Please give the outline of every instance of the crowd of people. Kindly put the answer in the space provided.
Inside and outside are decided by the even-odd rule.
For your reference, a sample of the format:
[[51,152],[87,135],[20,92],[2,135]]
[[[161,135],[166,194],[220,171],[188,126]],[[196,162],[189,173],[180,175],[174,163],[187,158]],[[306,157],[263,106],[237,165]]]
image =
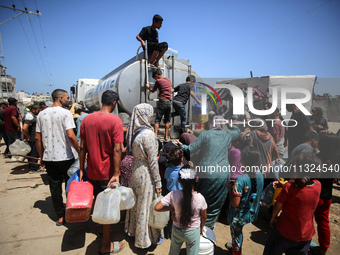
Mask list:
[[[135,248],[146,249],[153,245],[160,245],[167,234],[171,239],[171,246],[169,254],[178,254],[182,243],[186,242],[187,254],[198,254],[200,235],[204,235],[204,226],[214,230],[216,222],[222,217],[229,223],[232,240],[225,245],[234,254],[242,254],[243,226],[257,219],[262,201],[263,191],[267,186],[282,189],[272,206],[268,210],[270,225],[273,229],[264,248],[264,254],[307,254],[315,234],[314,218],[317,224],[319,254],[325,254],[330,245],[329,213],[332,199],[332,184],[336,175],[327,173],[317,176],[310,176],[307,170],[301,175],[289,175],[274,171],[272,166],[278,163],[284,166],[306,167],[306,165],[322,166],[327,169],[338,169],[340,162],[340,137],[328,131],[328,125],[320,108],[312,108],[312,117],[305,116],[296,106],[288,105],[287,110],[293,113],[291,119],[297,119],[297,128],[286,128],[282,125],[278,109],[270,117],[277,120],[269,127],[260,120],[242,132],[236,125],[219,124],[223,118],[210,111],[208,121],[201,130],[186,130],[181,116],[182,133],[179,140],[170,142],[167,136],[161,143],[151,122],[156,114],[156,128],[166,111],[164,105],[157,105],[155,115],[153,106],[143,103],[134,107],[128,126],[124,127],[121,119],[112,113],[117,106],[120,97],[114,92],[109,90],[102,94],[102,107],[99,111],[88,114],[82,106],[75,109],[76,119],[69,109],[70,98],[66,90],[58,89],[52,93],[53,105],[49,107],[31,105],[22,118],[16,106],[18,100],[11,98],[0,104],[1,134],[5,141],[7,148],[4,154],[10,156],[7,147],[17,139],[26,139],[32,148],[29,168],[33,171],[47,171],[53,206],[57,217],[56,226],[64,225],[65,210],[62,195],[62,183],[69,178],[67,171],[74,161],[75,154],[79,154],[80,166],[80,181],[86,174],[94,189],[94,197],[108,187],[114,187],[114,181],[132,189],[136,198],[136,205],[125,213],[125,232],[134,238]],[[150,204],[160,195],[165,195],[155,207],[156,211],[171,211],[171,216],[166,229],[155,229],[149,226]],[[124,242],[111,242],[111,225],[100,225],[98,235],[103,238],[99,254],[108,254],[121,251],[126,246]],[[208,177],[197,172],[197,167],[230,166],[231,171],[224,173],[217,171],[209,173]],[[179,96],[184,93],[186,99],[192,95],[190,87],[194,78],[190,75],[187,79],[188,89],[172,89],[165,93],[179,92]],[[161,96],[168,84],[161,82],[157,85]],[[288,143],[289,157],[284,162],[284,148]],[[295,130],[299,130],[299,142],[296,137]],[[280,177],[285,178],[287,182],[281,182]]]
[[10,153],[9,146],[13,143],[18,139],[22,140],[26,140],[30,146],[31,150],[27,156],[29,156],[28,158],[30,173],[35,173],[43,171],[41,167],[37,162],[38,162],[39,155],[36,147],[35,138],[35,134],[37,118],[38,114],[42,111],[47,108],[46,104],[43,101],[38,104],[28,104],[24,111],[24,115],[21,114],[19,109],[17,105],[18,100],[12,97],[8,98],[8,101],[0,102],[0,142],[3,138],[6,148],[3,153],[6,159],[12,157]]

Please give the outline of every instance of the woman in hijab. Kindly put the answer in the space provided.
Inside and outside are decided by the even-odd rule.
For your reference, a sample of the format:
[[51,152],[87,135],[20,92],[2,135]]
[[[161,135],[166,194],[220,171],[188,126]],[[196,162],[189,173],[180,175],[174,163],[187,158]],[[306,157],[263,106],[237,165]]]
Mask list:
[[182,133],[179,139],[180,142],[186,145],[189,145],[194,142],[197,138],[196,136],[189,133]]
[[[240,129],[237,126],[229,127],[232,130],[226,131],[223,130],[225,119],[221,116],[215,116],[212,124],[210,130],[208,130],[199,135],[195,142],[189,145],[180,145],[184,148],[185,152],[189,152],[191,155],[200,150],[200,156],[197,161],[193,161],[194,166],[199,178],[200,178],[197,184],[197,192],[200,192],[205,198],[208,205],[206,226],[212,229],[214,229],[217,218],[226,199],[228,193],[226,185],[229,180],[230,175],[230,171],[219,171],[219,169],[228,169],[229,165],[228,156],[228,151],[231,142],[239,137],[240,133]],[[215,171],[208,171],[209,167],[211,170],[215,168]]]
[[[193,143],[194,143],[197,138],[195,135],[188,133],[184,133],[180,135],[179,142],[185,145],[189,145]],[[195,162],[199,159],[196,157],[199,157],[200,150],[198,150],[194,153],[184,152],[184,159],[186,159],[188,165],[188,161]],[[183,160],[183,164],[186,165],[184,162]]]
[[328,125],[327,121],[324,117],[323,114],[323,110],[319,107],[314,107],[312,110],[312,117],[313,127],[318,133],[322,130],[328,130]]
[[156,229],[149,227],[148,222],[149,220],[150,206],[153,200],[161,193],[162,189],[161,180],[159,172],[157,157],[158,151],[158,145],[157,138],[150,123],[153,115],[153,108],[151,105],[143,103],[134,107],[127,133],[128,150],[134,156],[131,169],[131,175],[129,181],[129,187],[132,188],[136,197],[136,203],[134,207],[127,211],[125,223],[125,231],[130,236],[135,236],[135,247],[144,249],[149,247],[153,244],[157,244],[162,237],[163,239],[163,230]]

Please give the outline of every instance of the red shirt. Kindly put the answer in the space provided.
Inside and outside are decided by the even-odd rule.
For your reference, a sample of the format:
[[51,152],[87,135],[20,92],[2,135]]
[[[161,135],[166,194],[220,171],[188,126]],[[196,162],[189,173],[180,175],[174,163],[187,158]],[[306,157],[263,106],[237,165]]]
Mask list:
[[279,119],[274,122],[273,127],[270,131],[271,134],[274,135],[279,135],[279,138],[284,138],[285,132],[285,128],[282,124],[281,120]]
[[20,122],[19,113],[16,107],[12,106],[8,106],[4,111],[3,113],[5,124],[5,130],[8,131],[17,131],[18,127],[13,123],[11,116],[15,116],[19,124]]
[[162,78],[156,80],[156,82],[153,88],[155,89],[159,89],[159,100],[162,101],[168,100],[171,101],[172,99],[172,88],[171,81],[170,79],[166,77],[162,77]]
[[283,187],[276,201],[283,204],[282,213],[278,220],[277,224],[277,228],[282,236],[286,237],[287,239],[292,240],[297,242],[302,241],[307,241],[311,239],[315,233],[313,218],[314,216],[314,212],[318,204],[320,194],[321,190],[321,186],[320,181],[314,180],[315,183],[309,186],[301,187],[296,186],[294,183],[287,182]]
[[112,114],[95,112],[84,117],[81,123],[80,132],[80,138],[85,140],[85,144],[88,152],[87,163],[87,174],[90,180],[108,180],[112,177],[114,172],[113,149],[115,143],[121,143],[124,141],[123,132],[123,125],[121,119],[115,115]]

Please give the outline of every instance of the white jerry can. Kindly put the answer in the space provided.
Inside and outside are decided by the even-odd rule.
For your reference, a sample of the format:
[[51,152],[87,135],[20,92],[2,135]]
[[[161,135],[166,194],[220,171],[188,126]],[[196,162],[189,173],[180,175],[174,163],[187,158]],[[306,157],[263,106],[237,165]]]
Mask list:
[[203,236],[200,237],[200,242],[199,255],[213,255],[214,253],[214,247],[216,239],[216,237],[213,231],[209,228],[205,226],[204,227]]

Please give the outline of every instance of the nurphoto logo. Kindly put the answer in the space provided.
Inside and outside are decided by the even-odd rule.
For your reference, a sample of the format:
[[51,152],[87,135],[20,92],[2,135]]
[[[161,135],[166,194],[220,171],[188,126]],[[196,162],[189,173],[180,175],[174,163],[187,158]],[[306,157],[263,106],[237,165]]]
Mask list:
[[[279,92],[278,87],[271,87],[272,93],[272,105],[270,109],[264,110],[259,110],[255,108],[252,95],[253,88],[248,86],[247,91],[247,96],[246,96],[249,112],[259,116],[264,116],[272,114],[278,107],[278,98],[281,94],[281,115],[287,115],[286,105],[293,104],[297,106],[305,115],[310,116],[311,114],[302,104],[311,100],[312,96],[309,90],[302,88],[280,87],[280,95]],[[218,87],[221,88],[228,89],[233,97],[233,115],[243,115],[245,108],[245,97],[243,91],[235,85],[223,84]],[[202,94],[202,105],[207,104],[207,99],[207,94],[212,98],[216,106],[217,105],[216,101],[211,93],[205,89],[201,88],[200,89],[206,92],[206,94]],[[222,107],[222,102],[220,97],[216,90],[210,86],[203,83],[198,83],[208,87],[208,88],[212,90],[219,100]],[[302,98],[289,98],[287,95],[288,93],[301,94],[305,96]],[[202,106],[202,110],[201,114],[206,114],[206,108]]]

